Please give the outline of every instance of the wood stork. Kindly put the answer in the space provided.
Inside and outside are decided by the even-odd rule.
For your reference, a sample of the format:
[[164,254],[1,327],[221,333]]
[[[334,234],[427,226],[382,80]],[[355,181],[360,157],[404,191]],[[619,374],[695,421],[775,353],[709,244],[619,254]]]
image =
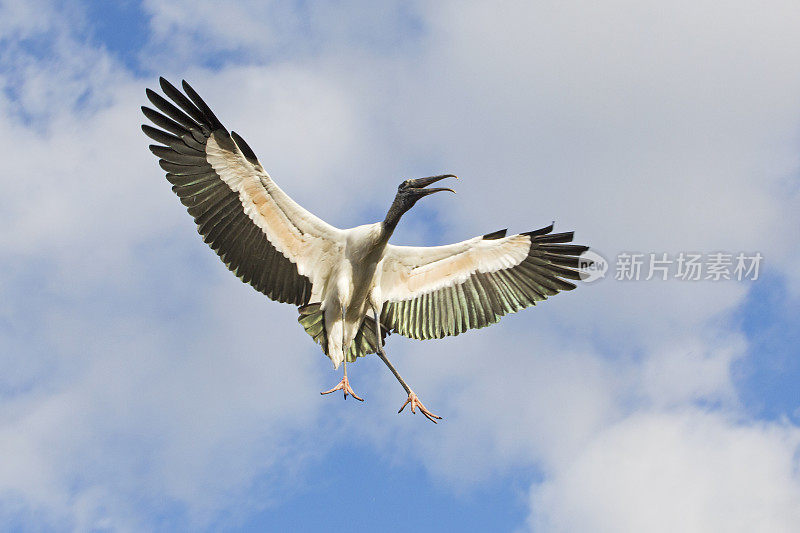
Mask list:
[[332,361],[335,369],[344,362],[343,380],[324,395],[338,390],[359,400],[347,379],[347,363],[371,353],[377,353],[409,395],[398,413],[410,404],[412,413],[417,408],[434,423],[441,418],[426,408],[388,359],[382,347],[390,331],[415,339],[440,338],[493,324],[506,314],[520,310],[576,285],[564,279],[579,279],[579,255],[589,248],[570,244],[574,233],[552,233],[553,225],[508,237],[505,229],[450,245],[430,247],[395,246],[387,243],[402,216],[421,198],[450,188],[427,188],[434,183],[455,176],[448,174],[402,181],[384,221],[348,229],[335,228],[304,209],[282,191],[264,169],[251,148],[237,133],[226,129],[192,87],[183,80],[183,93],[162,77],[160,87],[170,101],[148,88],[145,95],[157,110],[142,106],[143,113],[157,128],[143,124],[143,132],[160,144],[150,145],[174,190],[198,226],[198,232],[235,275],[272,299],[299,306],[299,322]]

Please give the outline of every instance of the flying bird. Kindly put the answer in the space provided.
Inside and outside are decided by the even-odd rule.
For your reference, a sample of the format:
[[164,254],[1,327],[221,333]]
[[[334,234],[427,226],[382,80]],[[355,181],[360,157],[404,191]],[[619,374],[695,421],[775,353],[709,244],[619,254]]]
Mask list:
[[440,338],[491,325],[507,314],[521,310],[560,292],[576,288],[569,280],[580,279],[580,255],[589,247],[570,244],[574,232],[553,233],[553,224],[531,232],[507,236],[505,229],[450,245],[429,247],[394,246],[388,242],[402,216],[423,197],[453,189],[429,186],[456,175],[445,174],[402,181],[383,221],[347,229],[338,229],[310,213],[282,191],[265,170],[251,148],[237,133],[227,130],[193,88],[183,80],[182,92],[162,77],[159,84],[166,98],[148,88],[145,95],[156,109],[142,106],[143,114],[157,127],[142,125],[143,132],[158,143],[150,146],[174,191],[196,222],[200,235],[236,276],[273,300],[299,306],[299,322],[337,369],[343,363],[343,379],[325,394],[340,390],[363,402],[348,383],[347,363],[374,352],[382,359],[408,395],[399,412],[409,405],[413,414],[417,408],[432,422],[442,418],[425,407],[388,359],[382,345],[391,332],[415,339]]

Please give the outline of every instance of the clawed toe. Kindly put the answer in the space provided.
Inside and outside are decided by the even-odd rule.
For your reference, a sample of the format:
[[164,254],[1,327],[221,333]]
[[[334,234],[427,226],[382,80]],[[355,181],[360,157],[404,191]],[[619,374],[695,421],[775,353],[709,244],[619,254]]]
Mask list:
[[398,412],[399,413],[403,411],[407,404],[411,404],[411,412],[415,415],[415,408],[419,408],[420,411],[423,415],[434,423],[437,423],[436,420],[440,420],[443,418],[434,414],[427,409],[422,403],[414,392],[410,391],[407,399],[403,405]]
[[348,378],[345,376],[335,387],[327,391],[322,392],[319,394],[324,395],[332,393],[338,390],[342,390],[344,394],[344,399],[346,399],[348,394],[357,400],[364,402],[362,398],[356,395],[349,383]]

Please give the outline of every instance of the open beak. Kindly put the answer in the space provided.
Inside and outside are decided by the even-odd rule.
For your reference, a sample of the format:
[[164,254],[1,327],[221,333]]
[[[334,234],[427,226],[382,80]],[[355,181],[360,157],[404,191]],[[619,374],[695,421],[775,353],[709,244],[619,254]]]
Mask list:
[[[440,175],[410,180],[408,181],[409,186],[415,189],[422,189],[443,179],[450,177],[458,179],[457,176],[450,174],[443,174],[445,175]],[[424,195],[428,195],[436,192],[447,191],[454,193],[456,192],[452,189],[448,188],[432,188],[418,191]]]

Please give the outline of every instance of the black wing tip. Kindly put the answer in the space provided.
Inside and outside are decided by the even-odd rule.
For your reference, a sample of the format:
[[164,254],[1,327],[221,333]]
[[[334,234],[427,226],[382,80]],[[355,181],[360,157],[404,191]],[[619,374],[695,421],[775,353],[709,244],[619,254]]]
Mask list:
[[160,145],[150,144],[148,147],[151,152],[155,155],[160,157],[159,152],[161,150],[168,150],[169,148],[165,146]]
[[225,128],[204,100],[185,79],[181,80],[181,85],[186,95],[189,99],[200,111],[214,129],[220,129],[225,130]]
[[193,93],[197,93],[196,92],[190,84],[184,79],[181,80],[181,85],[184,90],[187,94]]
[[527,235],[531,238],[531,246],[536,245],[539,249],[553,253],[565,255],[580,255],[589,250],[591,248],[585,245],[567,244],[572,242],[574,238],[574,231],[558,233],[553,234],[554,223],[551,223],[549,226],[522,234]]
[[257,163],[258,159],[254,152],[246,142],[243,138],[234,131],[231,131],[230,134],[233,139],[245,157],[247,159],[252,163]]
[[163,131],[151,125],[147,124],[142,124],[141,127],[144,132],[147,133],[148,131],[153,132],[153,131],[161,133]]
[[166,91],[170,89],[172,89],[177,90],[172,83],[168,81],[165,77],[161,76],[159,76],[159,84],[162,89],[162,90]]
[[578,287],[577,286],[577,285],[568,281],[561,279],[560,291],[571,291]]
[[500,239],[505,237],[507,233],[507,227],[506,229],[502,229],[494,232],[483,235],[483,240],[493,240]]
[[554,220],[550,225],[539,229],[528,232],[523,233],[523,235],[527,235],[530,237],[534,237],[538,236],[545,235],[552,232],[554,227]]
[[157,142],[163,142],[162,140],[166,134],[160,130],[151,126],[147,124],[142,124],[141,127],[142,132],[149,138]]
[[[166,92],[170,88],[175,88],[164,76],[159,76],[158,80],[158,84],[162,91]],[[151,87],[146,87],[145,90],[147,97],[152,100],[150,97],[153,95],[161,96],[155,90],[150,88]]]
[[155,120],[152,118],[158,115],[162,115],[157,111],[155,110],[150,107],[146,106],[142,105],[144,106],[140,106],[140,108],[145,117],[152,121]]
[[574,235],[574,231],[568,231],[570,232],[555,233],[551,233],[534,237],[532,237],[532,241],[539,243],[568,243],[573,241]]
[[[152,89],[146,87],[146,95],[149,101],[166,116],[164,118],[176,123],[177,126],[189,131],[195,131],[207,138],[211,132],[219,131],[227,137],[229,133],[210,108],[185,79],[180,82],[185,92],[182,92],[164,77],[159,76],[159,85],[166,98]],[[143,105],[142,112],[152,121],[156,122],[159,127],[160,113]],[[253,160],[257,160],[253,151],[243,142],[238,144],[246,146],[242,150],[245,155],[251,155]],[[198,142],[203,142],[197,137]],[[169,127],[164,128],[172,131]]]

